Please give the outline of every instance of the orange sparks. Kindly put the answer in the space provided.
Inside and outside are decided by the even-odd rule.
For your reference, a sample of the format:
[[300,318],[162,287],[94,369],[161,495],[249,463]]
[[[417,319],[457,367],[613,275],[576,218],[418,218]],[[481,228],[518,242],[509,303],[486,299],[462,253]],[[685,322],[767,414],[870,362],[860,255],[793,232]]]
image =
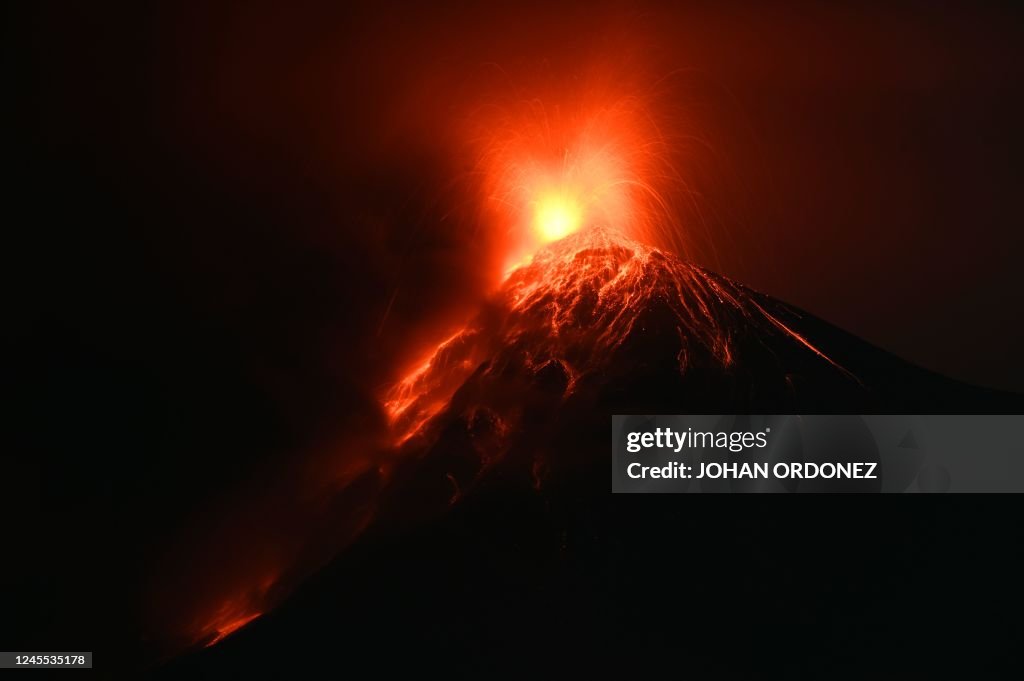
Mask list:
[[[481,219],[504,236],[502,273],[526,262],[537,249],[590,226],[601,226],[642,242],[674,248],[680,244],[673,211],[664,197],[666,192],[679,190],[678,183],[672,168],[673,150],[658,126],[652,109],[640,96],[622,94],[606,86],[577,86],[553,92],[550,99],[532,98],[492,103],[476,112],[471,127],[485,211]],[[669,233],[673,244],[665,243]]]

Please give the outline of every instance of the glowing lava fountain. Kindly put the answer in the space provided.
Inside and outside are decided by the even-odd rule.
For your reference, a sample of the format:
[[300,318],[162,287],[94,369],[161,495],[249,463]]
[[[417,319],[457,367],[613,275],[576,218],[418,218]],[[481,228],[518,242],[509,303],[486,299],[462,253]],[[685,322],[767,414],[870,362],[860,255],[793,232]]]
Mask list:
[[571,105],[545,105],[536,99],[522,99],[509,104],[482,107],[470,125],[470,145],[476,158],[473,176],[480,190],[481,222],[503,237],[503,274],[526,262],[537,249],[595,224],[619,232],[625,237],[681,254],[687,247],[675,216],[680,212],[662,189],[669,189],[675,201],[687,195],[687,186],[673,165],[678,154],[673,141],[664,134],[650,108],[637,96],[621,96],[599,89],[577,96]]

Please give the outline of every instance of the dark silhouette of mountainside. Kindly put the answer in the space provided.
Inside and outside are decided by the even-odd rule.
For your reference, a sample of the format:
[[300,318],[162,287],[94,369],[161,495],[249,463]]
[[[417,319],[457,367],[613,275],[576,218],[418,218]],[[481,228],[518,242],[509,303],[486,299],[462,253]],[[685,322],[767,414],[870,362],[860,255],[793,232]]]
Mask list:
[[[968,386],[911,365],[829,324],[723,277],[605,231],[591,228],[549,246],[512,274],[489,305],[388,396],[399,463],[373,523],[356,543],[300,588],[286,603],[211,648],[190,654],[152,672],[153,678],[288,678],[299,671],[373,668],[385,675],[417,673],[493,677],[667,670],[748,677],[862,676],[878,669],[973,669],[978,660],[964,653],[982,641],[993,653],[983,664],[1000,665],[1013,649],[1013,634],[983,608],[991,600],[1020,603],[1020,592],[1007,593],[1013,552],[1000,499],[957,498],[943,504],[833,496],[796,503],[759,496],[703,498],[673,495],[611,495],[609,474],[611,414],[942,413],[1020,413],[1022,397]],[[948,612],[959,612],[969,628],[946,626]],[[946,590],[951,580],[971,582],[972,589]],[[985,554],[984,568],[967,557]]]

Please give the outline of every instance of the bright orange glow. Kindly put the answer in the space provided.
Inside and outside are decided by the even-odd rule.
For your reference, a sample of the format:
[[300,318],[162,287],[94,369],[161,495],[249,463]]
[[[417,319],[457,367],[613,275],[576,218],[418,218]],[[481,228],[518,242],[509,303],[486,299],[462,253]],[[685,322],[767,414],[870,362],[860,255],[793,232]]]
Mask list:
[[683,250],[683,233],[674,217],[678,211],[663,197],[686,194],[673,164],[678,152],[658,127],[653,109],[642,98],[601,82],[536,93],[537,97],[488,103],[475,112],[469,127],[484,210],[478,219],[496,236],[502,255],[496,283],[515,267],[526,264],[539,247],[594,226],[679,253]]
[[554,241],[565,237],[579,229],[583,221],[582,207],[574,197],[563,192],[544,195],[537,202],[534,225],[535,229],[540,237],[544,242]]

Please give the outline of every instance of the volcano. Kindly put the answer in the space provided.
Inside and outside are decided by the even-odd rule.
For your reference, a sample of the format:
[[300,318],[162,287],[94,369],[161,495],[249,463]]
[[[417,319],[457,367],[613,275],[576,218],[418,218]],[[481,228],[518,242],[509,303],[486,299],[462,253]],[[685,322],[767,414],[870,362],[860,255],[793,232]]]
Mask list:
[[[733,640],[755,641],[748,652],[771,654],[766,632],[780,627],[819,647],[840,645],[815,623],[836,607],[866,622],[876,598],[899,598],[913,607],[933,607],[926,596],[950,575],[951,563],[909,584],[886,581],[894,559],[902,570],[917,570],[944,555],[950,541],[985,542],[991,533],[952,509],[924,517],[906,510],[868,517],[851,505],[831,505],[824,514],[785,505],[763,515],[747,501],[701,508],[668,494],[628,498],[610,494],[608,438],[611,414],[960,413],[1015,413],[1024,407],[1021,397],[969,386],[913,366],[809,314],[719,275],[606,229],[591,227],[549,244],[509,275],[477,315],[381,399],[394,431],[394,445],[386,463],[365,475],[382,491],[373,520],[360,538],[281,606],[208,650],[186,656],[155,673],[156,679],[231,674],[270,679],[286,672],[303,651],[344,647],[346,658],[404,673],[427,669],[460,675],[492,674],[549,663],[595,670],[642,661],[681,665],[671,657],[684,649],[693,669],[719,670]],[[894,652],[908,642],[892,633],[873,642]],[[731,658],[726,666],[748,671],[761,668],[754,658]],[[918,538],[913,556],[901,548],[908,531]],[[948,636],[948,632],[925,630],[910,637]],[[799,576],[787,571],[794,560],[803,566]],[[775,561],[780,551],[793,560]]]
[[1024,406],[1021,396],[970,386],[916,367],[798,309],[717,274],[606,229],[590,228],[544,247],[527,264],[511,272],[489,304],[463,330],[439,345],[431,358],[391,390],[385,401],[412,486],[434,481],[436,499],[449,492],[451,504],[485,480],[519,478],[536,489],[588,479],[596,489],[604,489],[611,414],[889,414],[1018,413]]
[[812,316],[733,281],[605,229],[591,227],[540,249],[529,264],[512,271],[491,303],[467,327],[441,345],[430,359],[392,390],[385,403],[402,440],[441,429],[449,420],[463,418],[491,422],[497,433],[514,433],[535,406],[545,413],[587,410],[611,413],[943,413],[949,410],[1003,411],[1014,403],[1010,396],[965,386],[908,364]]

